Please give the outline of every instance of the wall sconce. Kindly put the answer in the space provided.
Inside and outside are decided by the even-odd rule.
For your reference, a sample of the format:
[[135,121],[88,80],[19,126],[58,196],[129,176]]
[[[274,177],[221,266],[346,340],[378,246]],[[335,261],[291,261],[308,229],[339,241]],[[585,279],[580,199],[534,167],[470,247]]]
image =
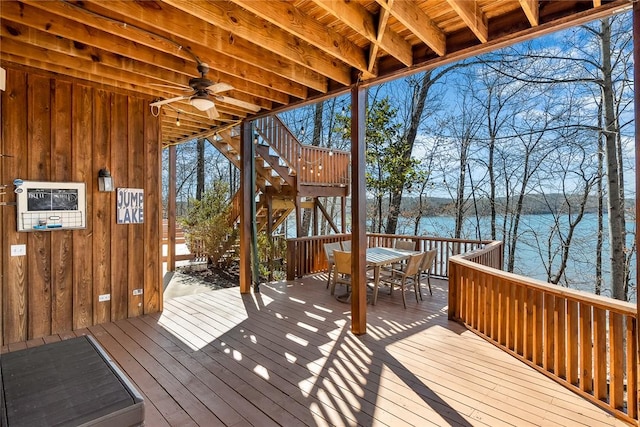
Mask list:
[[107,168],[99,169],[98,176],[98,187],[100,192],[114,192],[113,180],[112,176]]

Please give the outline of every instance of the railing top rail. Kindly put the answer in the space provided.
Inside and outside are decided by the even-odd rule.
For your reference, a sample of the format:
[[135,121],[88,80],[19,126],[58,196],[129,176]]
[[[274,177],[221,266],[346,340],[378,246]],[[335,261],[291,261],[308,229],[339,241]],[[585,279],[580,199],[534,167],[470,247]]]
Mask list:
[[287,240],[292,242],[305,241],[325,240],[328,238],[343,238],[347,237],[347,238],[351,237],[351,236],[350,232],[349,234],[334,234],[326,235],[312,236],[308,236],[296,238],[288,238]]
[[490,250],[501,244],[501,242],[494,242],[483,248],[460,255],[451,256],[448,262],[458,264],[472,268],[489,276],[506,280],[510,282],[516,282],[529,288],[541,291],[554,296],[560,297],[577,302],[587,303],[595,307],[625,315],[637,317],[637,309],[636,304],[617,300],[593,294],[583,291],[566,288],[557,285],[553,285],[539,280],[492,268],[469,260],[468,258],[472,258]]
[[460,238],[448,238],[436,236],[418,235],[405,235],[395,234],[373,233],[367,233],[367,236],[380,237],[392,238],[410,240],[429,240],[445,242],[454,243],[478,243],[484,245],[492,243],[494,241],[490,240],[464,239]]

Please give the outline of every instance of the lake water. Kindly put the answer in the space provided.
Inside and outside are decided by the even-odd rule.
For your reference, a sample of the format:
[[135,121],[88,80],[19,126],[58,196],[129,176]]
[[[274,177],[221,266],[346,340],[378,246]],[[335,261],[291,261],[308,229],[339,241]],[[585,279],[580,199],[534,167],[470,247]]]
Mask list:
[[[514,272],[545,281],[547,280],[543,259],[547,261],[549,241],[553,250],[559,251],[561,246],[559,238],[550,238],[554,222],[554,216],[550,214],[540,214],[536,215],[522,215],[519,227],[519,240],[516,247],[515,266]],[[595,275],[597,232],[597,214],[586,214],[576,228],[571,245],[566,274],[572,288],[593,292],[595,287]],[[454,217],[422,217],[418,234],[452,237],[454,233],[455,221]],[[478,222],[475,217],[464,220],[463,237],[475,239],[479,238],[486,239],[490,237],[490,217],[481,217]],[[607,219],[605,214],[604,222],[603,273],[605,279],[603,295],[610,295],[609,275],[610,271],[609,259]],[[413,234],[414,226],[408,221],[401,221],[397,230],[397,234]],[[560,223],[566,226],[561,232],[566,236],[568,216],[560,217]],[[635,255],[631,267],[633,284],[635,282]],[[635,226],[635,223],[629,221],[626,226],[631,232]],[[633,242],[633,235],[629,234],[627,238],[629,248]]]

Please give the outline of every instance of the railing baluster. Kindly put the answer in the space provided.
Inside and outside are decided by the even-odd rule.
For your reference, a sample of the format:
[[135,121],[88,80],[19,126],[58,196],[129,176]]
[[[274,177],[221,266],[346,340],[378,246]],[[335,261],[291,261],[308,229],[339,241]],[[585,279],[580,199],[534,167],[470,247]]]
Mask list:
[[595,307],[593,308],[593,321],[594,325],[593,334],[594,368],[594,395],[596,399],[603,400],[607,398],[607,359],[606,320],[607,314],[605,310]]
[[580,350],[580,390],[590,393],[593,389],[593,380],[592,353],[593,349],[592,334],[592,322],[591,315],[592,307],[586,303],[579,303],[579,317],[580,321],[579,328],[580,340],[579,344]]
[[534,336],[534,303],[533,296],[535,291],[532,289],[526,289],[525,308],[525,329],[524,338],[525,342],[524,347],[524,353],[523,355],[525,359],[533,362],[533,346],[535,341]]
[[555,297],[555,303],[553,319],[554,327],[554,335],[553,360],[554,358],[553,370],[556,375],[561,378],[566,378],[566,302],[567,302],[565,298]]
[[542,366],[542,359],[544,342],[543,340],[544,336],[543,325],[543,293],[538,290],[534,290],[533,295],[533,338],[532,347],[533,345],[532,361],[535,365]]
[[544,294],[544,335],[543,344],[544,348],[543,353],[543,366],[545,370],[552,372],[554,371],[554,341],[555,343],[554,334],[555,330],[554,323],[555,299],[554,295],[548,294]]
[[622,409],[624,405],[623,397],[624,391],[624,370],[623,366],[624,356],[624,340],[623,319],[622,315],[613,312],[609,312],[609,377],[610,381],[609,394],[609,405],[616,409]]
[[631,316],[626,316],[626,373],[627,385],[626,389],[627,393],[627,414],[633,419],[638,419],[638,401],[637,354],[638,350],[637,335],[637,320]]
[[515,346],[514,351],[522,356],[524,352],[524,342],[525,320],[524,322],[525,314],[524,299],[523,295],[525,288],[522,286],[515,284],[513,285],[516,289],[515,296],[515,313],[516,317],[515,324]]
[[516,299],[515,294],[516,288],[511,282],[507,283],[508,288],[506,293],[507,299],[506,309],[507,309],[506,341],[506,345],[510,350],[515,350],[515,342],[516,332],[515,330],[517,326],[516,315]]
[[578,355],[578,334],[579,330],[578,326],[579,322],[578,311],[578,303],[575,301],[568,301],[567,306],[567,382],[576,386],[578,385],[579,372]]

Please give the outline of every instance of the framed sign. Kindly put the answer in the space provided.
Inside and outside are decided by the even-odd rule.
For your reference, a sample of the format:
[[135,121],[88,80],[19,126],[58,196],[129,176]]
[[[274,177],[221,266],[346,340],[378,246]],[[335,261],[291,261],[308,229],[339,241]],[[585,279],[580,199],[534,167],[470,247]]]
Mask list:
[[14,183],[15,187],[17,207],[17,231],[51,231],[63,229],[81,229],[86,227],[86,203],[85,184],[76,182],[61,182],[27,181],[16,179]]
[[117,199],[116,203],[117,209],[117,224],[127,224],[144,223],[144,189],[122,188],[117,188]]

